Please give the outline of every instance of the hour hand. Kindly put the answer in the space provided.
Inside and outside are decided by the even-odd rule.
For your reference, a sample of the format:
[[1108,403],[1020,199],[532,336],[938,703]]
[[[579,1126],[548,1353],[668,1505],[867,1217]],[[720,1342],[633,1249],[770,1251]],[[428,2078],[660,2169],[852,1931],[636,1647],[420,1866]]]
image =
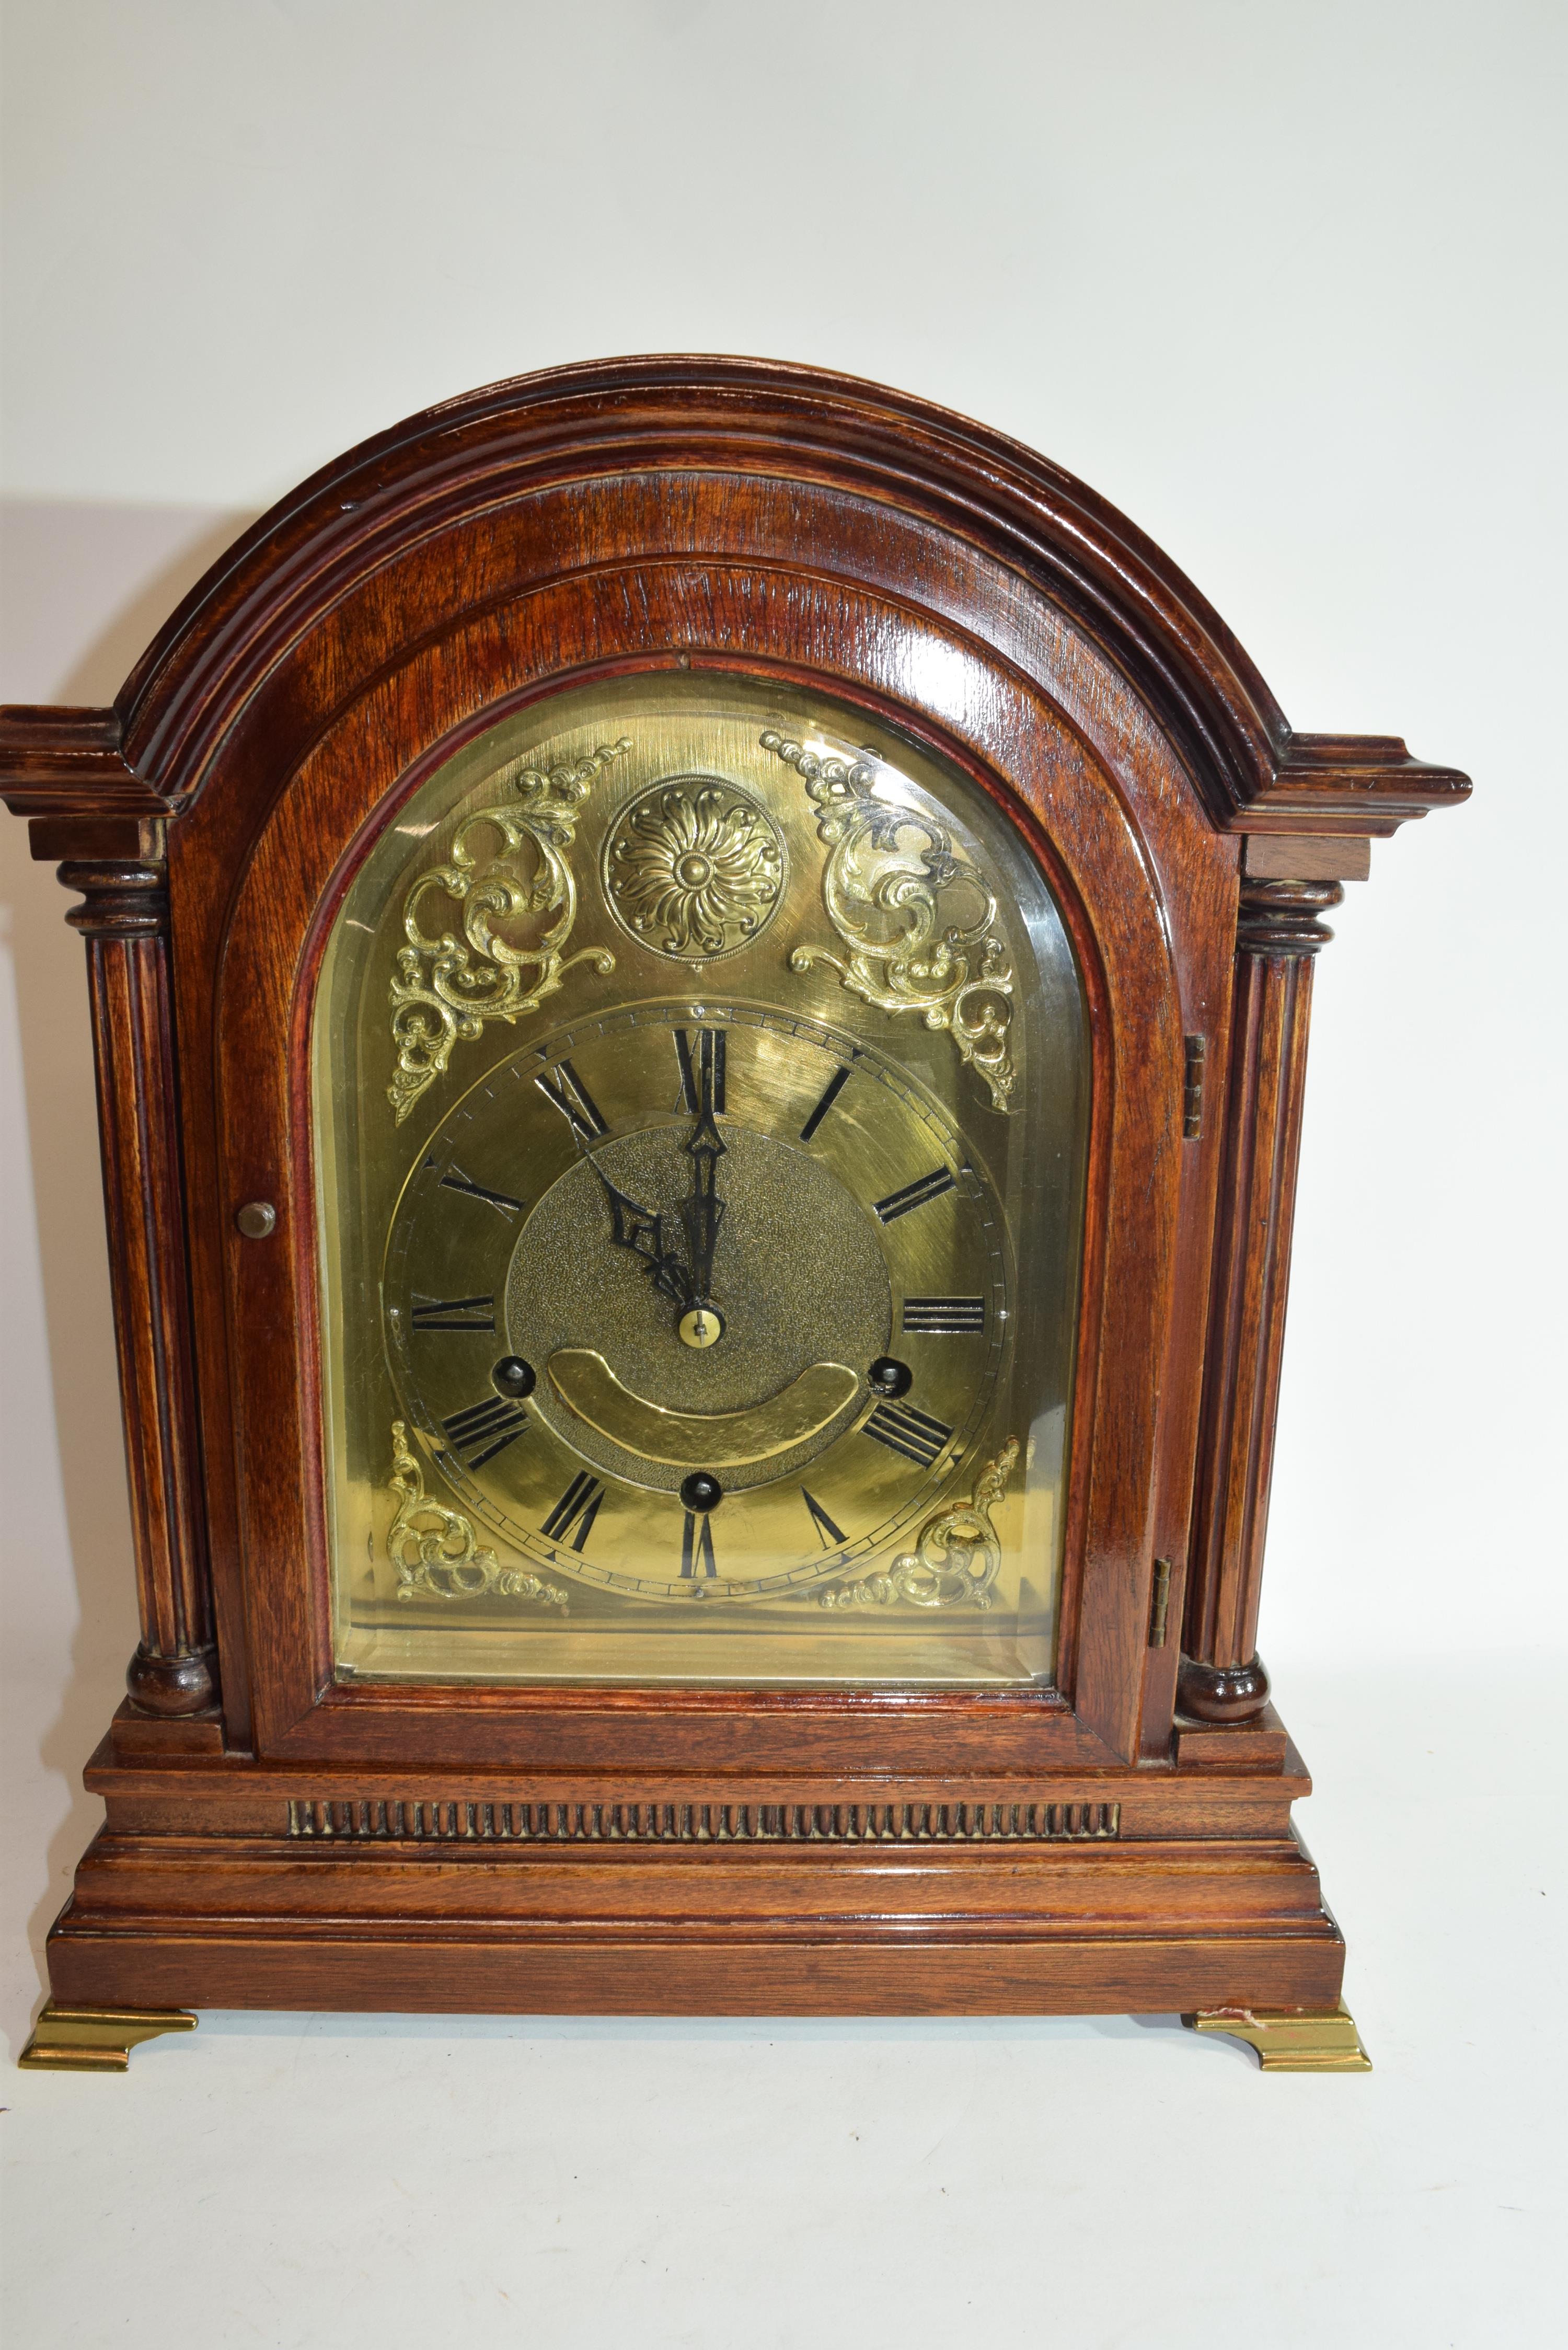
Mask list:
[[622,1191],[605,1173],[591,1152],[583,1152],[603,1188],[610,1211],[612,1243],[635,1253],[662,1295],[680,1307],[689,1307],[693,1301],[691,1285],[684,1266],[666,1250],[661,1213],[649,1210]]

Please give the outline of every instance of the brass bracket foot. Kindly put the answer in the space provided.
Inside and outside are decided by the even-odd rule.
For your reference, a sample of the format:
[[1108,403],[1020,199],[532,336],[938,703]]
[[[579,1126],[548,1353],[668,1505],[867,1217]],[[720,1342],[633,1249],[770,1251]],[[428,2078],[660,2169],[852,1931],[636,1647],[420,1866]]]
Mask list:
[[42,2009],[32,2035],[17,2061],[19,2068],[78,2070],[97,2073],[127,2071],[130,2047],[162,2033],[193,2031],[197,2027],[197,2015],[182,2010],[78,2008],[48,2003]]
[[1373,2069],[1352,2016],[1341,1999],[1333,2009],[1314,2010],[1231,2007],[1184,2014],[1181,2022],[1199,2033],[1225,2033],[1246,2041],[1257,2051],[1261,2070],[1329,2073],[1367,2072]]

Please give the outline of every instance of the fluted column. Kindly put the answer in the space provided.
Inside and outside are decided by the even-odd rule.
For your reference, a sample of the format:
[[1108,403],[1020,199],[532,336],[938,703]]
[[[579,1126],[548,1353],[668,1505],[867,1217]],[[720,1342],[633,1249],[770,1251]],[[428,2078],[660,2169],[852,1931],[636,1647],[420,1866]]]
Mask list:
[[67,917],[87,943],[113,1305],[122,1401],[141,1638],[126,1676],[136,1707],[160,1716],[184,1716],[216,1701],[213,1621],[202,1510],[170,982],[167,868],[153,859],[104,859],[60,864],[59,881],[85,898]]
[[1208,1721],[1243,1721],[1263,1709],[1270,1684],[1255,1645],[1272,1471],[1299,1148],[1314,957],[1333,933],[1319,917],[1344,899],[1340,881],[1248,878],[1241,885],[1223,1155],[1219,1181],[1206,1357],[1178,1699],[1181,1711]]

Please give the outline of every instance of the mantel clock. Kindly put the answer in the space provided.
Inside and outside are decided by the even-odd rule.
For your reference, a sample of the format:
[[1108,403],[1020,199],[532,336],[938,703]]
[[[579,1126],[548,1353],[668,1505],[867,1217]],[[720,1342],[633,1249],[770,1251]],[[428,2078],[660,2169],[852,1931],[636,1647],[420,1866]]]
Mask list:
[[795,2012],[1167,2010],[1253,2038],[1267,2063],[1345,2070],[1366,2063],[1339,1999],[1344,1949],[1289,1815],[1308,1784],[1254,1650],[1314,956],[1373,838],[1469,789],[1391,739],[1294,735],[1235,642],[1179,571],[1107,505],[1023,448],[898,394],[785,366],[678,358],[589,365],[491,388],[411,420],[332,464],[242,538],[183,603],[109,710],[10,710],[0,723],[4,794],[81,901],[68,918],[87,939],[142,1634],[123,1703],[87,1772],[108,1810],[48,1945],[52,1997],[25,2062],[108,2065],[192,2007]]

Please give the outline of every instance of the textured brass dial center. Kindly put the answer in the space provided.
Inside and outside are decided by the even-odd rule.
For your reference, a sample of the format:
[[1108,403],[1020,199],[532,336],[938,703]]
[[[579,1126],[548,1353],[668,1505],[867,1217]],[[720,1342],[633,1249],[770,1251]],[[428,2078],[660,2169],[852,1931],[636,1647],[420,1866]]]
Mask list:
[[675,866],[676,878],[685,887],[694,889],[705,887],[711,878],[712,868],[711,860],[702,854],[692,852],[680,858]]
[[[686,1264],[681,1210],[691,1200],[690,1115],[598,1143],[593,1167],[576,1158],[526,1214],[508,1273],[504,1321],[507,1348],[541,1374],[527,1407],[597,1471],[673,1495],[685,1471],[701,1468],[722,1480],[727,1499],[807,1463],[846,1430],[866,1390],[863,1365],[891,1351],[894,1316],[890,1281],[875,1213],[813,1154],[726,1118],[719,1189],[724,1206],[712,1272],[721,1307],[690,1290],[672,1299],[638,1271],[626,1249],[613,1246],[601,1176],[661,1220],[665,1247],[679,1268]],[[830,1399],[790,1423],[789,1452],[751,1440],[720,1447],[711,1416],[751,1412],[821,1363],[854,1364]],[[563,1387],[559,1357],[586,1349],[604,1357],[630,1397],[701,1422],[673,1453],[656,1430],[615,1396],[608,1406],[568,1374]],[[645,1089],[649,1033],[628,1025],[619,1050]],[[862,1191],[882,1188],[867,1176]]]

